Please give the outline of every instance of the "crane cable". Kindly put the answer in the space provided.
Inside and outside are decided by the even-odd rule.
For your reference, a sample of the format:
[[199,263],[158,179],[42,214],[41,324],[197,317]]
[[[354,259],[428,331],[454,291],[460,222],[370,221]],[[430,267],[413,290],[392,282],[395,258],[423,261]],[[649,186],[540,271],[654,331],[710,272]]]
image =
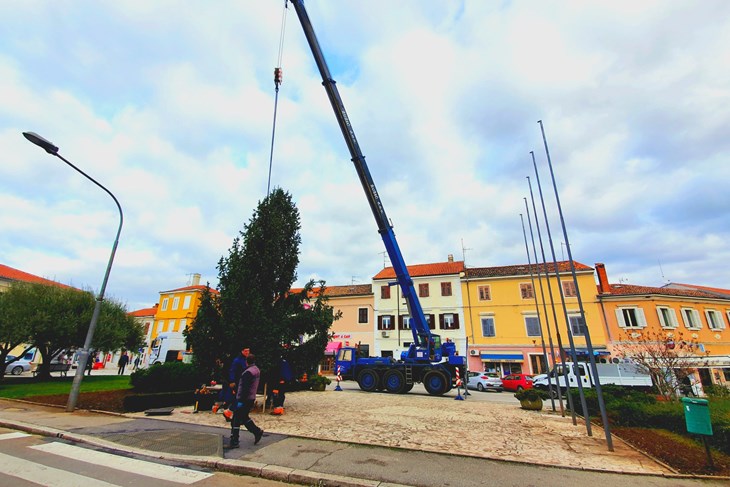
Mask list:
[[283,46],[286,23],[286,15],[288,8],[288,0],[285,0],[284,8],[282,16],[279,47],[278,53],[277,66],[274,70],[275,98],[273,117],[273,122],[270,153],[269,170],[267,188],[267,198],[270,193],[271,174],[272,172],[274,145],[276,128],[276,122],[278,106],[278,102],[279,86],[282,82],[283,73],[281,69],[283,52]]

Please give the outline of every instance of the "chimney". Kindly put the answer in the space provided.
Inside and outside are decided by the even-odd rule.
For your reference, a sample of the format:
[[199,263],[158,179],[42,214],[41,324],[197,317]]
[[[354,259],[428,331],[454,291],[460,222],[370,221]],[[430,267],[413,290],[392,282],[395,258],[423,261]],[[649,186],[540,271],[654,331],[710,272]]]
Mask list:
[[595,263],[595,269],[597,273],[598,277],[598,289],[600,294],[607,293],[611,293],[611,288],[609,284],[605,267],[604,263]]
[[192,286],[198,286],[200,283],[201,274],[197,273],[194,273],[192,276]]
[[448,262],[454,262],[454,258],[453,254],[448,254]]

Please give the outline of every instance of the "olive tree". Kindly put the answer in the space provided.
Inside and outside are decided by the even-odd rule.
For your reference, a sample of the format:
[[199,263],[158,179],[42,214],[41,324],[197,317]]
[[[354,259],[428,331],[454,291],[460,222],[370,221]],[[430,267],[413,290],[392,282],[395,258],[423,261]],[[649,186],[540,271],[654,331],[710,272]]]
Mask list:
[[[29,348],[36,348],[43,358],[38,370],[39,378],[50,378],[50,363],[64,351],[83,347],[95,303],[94,293],[73,288],[34,283],[16,283],[2,296],[3,311],[1,320],[6,320],[23,330],[19,334]],[[143,342],[142,331],[133,318],[128,315],[123,305],[113,300],[108,299],[103,301],[93,341],[91,347],[102,350],[115,350],[121,347],[137,347]],[[14,335],[6,334],[0,340],[9,343]]]

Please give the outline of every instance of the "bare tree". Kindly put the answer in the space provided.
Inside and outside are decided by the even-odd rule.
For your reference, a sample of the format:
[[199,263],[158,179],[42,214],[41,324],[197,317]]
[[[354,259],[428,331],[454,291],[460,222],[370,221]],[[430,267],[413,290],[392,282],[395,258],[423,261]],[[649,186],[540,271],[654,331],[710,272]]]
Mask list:
[[682,384],[694,371],[698,366],[702,365],[702,360],[707,356],[709,352],[701,352],[698,342],[694,339],[686,339],[681,331],[674,331],[669,333],[644,330],[626,331],[616,349],[619,354],[632,361],[641,370],[651,375],[658,392],[668,400],[676,400]]

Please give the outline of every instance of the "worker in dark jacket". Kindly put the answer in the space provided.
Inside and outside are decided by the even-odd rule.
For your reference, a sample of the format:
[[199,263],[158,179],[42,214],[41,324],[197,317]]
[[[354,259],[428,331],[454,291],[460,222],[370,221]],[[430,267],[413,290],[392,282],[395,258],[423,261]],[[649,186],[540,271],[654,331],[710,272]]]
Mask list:
[[237,356],[232,362],[231,366],[229,370],[229,385],[230,389],[235,391],[241,376],[244,370],[248,367],[246,359],[250,352],[249,348],[243,348],[240,355]]
[[231,434],[229,448],[237,448],[239,445],[239,440],[240,426],[242,425],[250,432],[254,435],[254,444],[258,444],[265,432],[256,425],[249,415],[250,412],[254,405],[256,399],[256,395],[260,379],[260,371],[255,364],[255,356],[249,352],[246,358],[246,362],[248,366],[243,372],[238,383],[236,398],[237,402],[232,421]]
[[233,360],[229,369],[228,386],[228,390],[226,396],[223,400],[226,402],[223,414],[227,421],[231,421],[233,416],[233,411],[236,405],[236,390],[242,373],[247,367],[246,358],[250,352],[249,348],[243,348],[238,356]]

